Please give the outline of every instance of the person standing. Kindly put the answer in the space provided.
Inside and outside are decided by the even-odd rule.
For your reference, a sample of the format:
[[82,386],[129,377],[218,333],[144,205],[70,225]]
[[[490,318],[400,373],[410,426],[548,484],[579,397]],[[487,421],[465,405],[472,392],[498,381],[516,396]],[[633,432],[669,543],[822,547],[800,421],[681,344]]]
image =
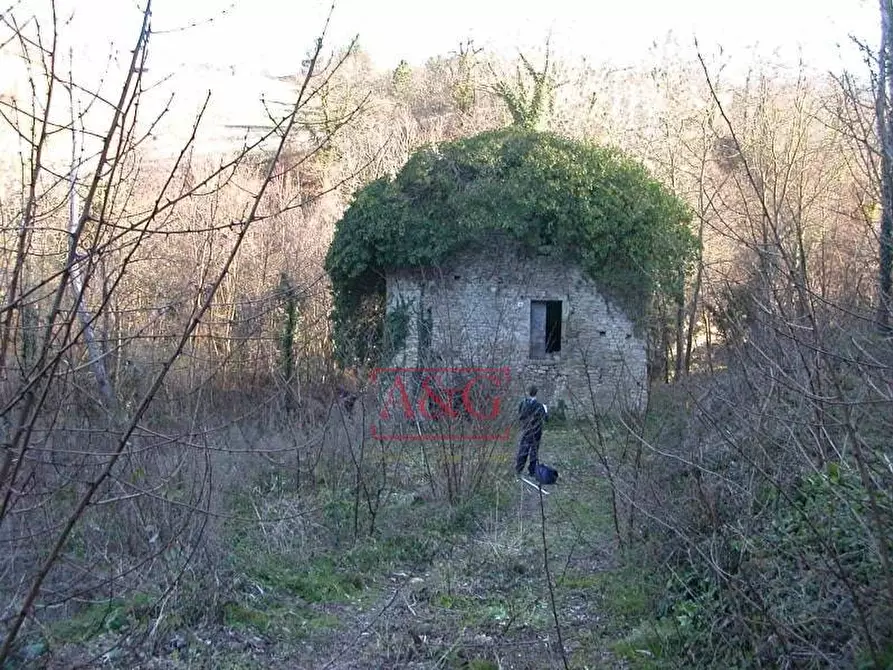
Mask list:
[[516,474],[520,475],[527,463],[529,476],[535,476],[538,459],[538,452],[543,430],[543,424],[548,418],[548,408],[536,398],[538,390],[535,385],[530,385],[527,397],[522,400],[519,406],[519,419],[521,430],[515,466]]

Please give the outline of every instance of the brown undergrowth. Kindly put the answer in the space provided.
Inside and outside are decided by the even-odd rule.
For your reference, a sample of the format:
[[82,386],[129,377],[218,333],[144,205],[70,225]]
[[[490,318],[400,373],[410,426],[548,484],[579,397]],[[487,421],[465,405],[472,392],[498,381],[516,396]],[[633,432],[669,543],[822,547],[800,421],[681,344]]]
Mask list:
[[[511,444],[505,444],[502,464],[490,485],[462,504],[452,506],[431,496],[422,479],[405,478],[385,494],[374,533],[355,533],[353,499],[349,489],[326,485],[321,477],[296,489],[294,473],[275,465],[233,468],[243,476],[231,480],[219,518],[211,524],[206,543],[175,588],[162,600],[149,584],[127,595],[83,607],[28,638],[19,650],[17,666],[183,668],[209,667],[240,668],[559,668],[561,657],[544,574],[538,491],[518,482],[510,470]],[[606,482],[574,429],[550,430],[542,448],[563,475],[543,501],[557,615],[570,667],[622,667],[625,663],[610,647],[650,610],[655,593],[614,546]],[[245,433],[252,440],[262,439],[267,446],[285,442],[285,437]]]

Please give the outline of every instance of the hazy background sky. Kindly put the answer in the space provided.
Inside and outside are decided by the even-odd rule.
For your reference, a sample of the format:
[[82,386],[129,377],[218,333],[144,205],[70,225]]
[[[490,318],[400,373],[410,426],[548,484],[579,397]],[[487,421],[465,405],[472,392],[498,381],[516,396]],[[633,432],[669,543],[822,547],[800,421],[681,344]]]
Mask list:
[[[608,1],[542,0],[534,2],[499,0],[338,0],[333,17],[331,37],[341,43],[358,33],[363,47],[383,66],[393,67],[401,58],[420,64],[426,57],[452,49],[460,40],[471,36],[480,45],[499,50],[540,45],[550,30],[556,46],[564,51],[588,56],[594,59],[633,60],[670,29],[686,42],[696,33],[704,43],[721,43],[731,51],[757,42],[769,50],[781,47],[790,53],[801,44],[810,59],[829,68],[839,60],[835,44],[846,42],[848,33],[876,42],[877,3],[860,0],[668,0]],[[287,67],[289,59],[298,59],[317,31],[332,2],[264,0],[155,0],[154,26],[160,30],[218,17],[191,33],[197,47],[213,62],[237,61],[245,66],[275,69]],[[109,0],[114,3],[133,4],[131,0]],[[109,4],[102,0],[91,0],[98,6]]]
[[[722,44],[727,58],[746,67],[756,50],[793,61],[800,55],[817,70],[859,66],[858,56],[848,36],[855,35],[874,46],[879,32],[876,3],[865,0],[672,0],[604,1],[545,0],[534,2],[499,0],[338,0],[332,17],[328,46],[346,45],[355,34],[378,66],[392,68],[403,58],[417,65],[434,55],[447,53],[468,37],[491,52],[513,53],[540,47],[551,33],[553,47],[561,56],[627,64],[643,59],[654,41],[663,42],[670,30],[681,44],[689,48],[695,35],[708,52]],[[259,96],[285,94],[269,77],[294,73],[321,29],[332,0],[154,0],[149,80],[160,81],[155,99],[176,91],[174,110],[189,115],[210,89],[213,93],[210,117],[214,124],[249,123],[260,118]],[[125,63],[139,27],[141,0],[57,0],[58,15],[69,23],[61,31],[64,47],[73,49],[75,78],[87,85],[101,81],[111,57]],[[33,13],[46,17],[49,0],[18,0],[12,9],[19,20]],[[0,60],[0,69],[9,70],[8,61]]]

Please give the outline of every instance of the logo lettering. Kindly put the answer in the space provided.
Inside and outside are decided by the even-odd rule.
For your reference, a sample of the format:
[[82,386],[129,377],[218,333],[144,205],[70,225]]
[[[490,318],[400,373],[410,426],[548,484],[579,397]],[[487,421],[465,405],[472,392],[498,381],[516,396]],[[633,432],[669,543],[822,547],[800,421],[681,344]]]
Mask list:
[[508,440],[510,436],[512,417],[502,417],[503,396],[508,390],[510,376],[508,368],[381,368],[373,371],[371,380],[378,385],[382,405],[371,428],[373,437],[384,440]]

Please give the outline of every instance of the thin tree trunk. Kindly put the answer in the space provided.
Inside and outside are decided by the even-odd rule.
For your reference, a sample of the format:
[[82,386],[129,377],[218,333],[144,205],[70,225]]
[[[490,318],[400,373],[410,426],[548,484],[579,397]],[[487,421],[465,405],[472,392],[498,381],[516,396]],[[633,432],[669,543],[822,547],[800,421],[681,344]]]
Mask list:
[[[700,296],[703,274],[703,260],[699,259],[690,300],[690,308],[686,333],[684,369],[686,375],[690,374],[691,370],[694,340],[700,301]],[[698,238],[703,239],[703,224]]]
[[94,320],[87,308],[84,297],[85,285],[83,263],[77,257],[76,249],[80,218],[77,214],[76,191],[76,155],[75,120],[72,90],[74,86],[69,86],[72,122],[72,146],[71,167],[69,177],[69,226],[68,230],[72,247],[71,257],[75,259],[71,271],[71,288],[76,306],[77,315],[81,323],[90,366],[96,379],[99,390],[109,409],[114,408],[116,400],[115,395],[106,370],[103,351],[96,341],[93,325]]
[[676,306],[675,340],[674,383],[678,383],[681,379],[684,367],[685,337],[685,305],[684,300],[679,300]]
[[893,0],[880,0],[880,5],[882,36],[878,57],[878,72],[876,96],[876,117],[878,137],[881,147],[881,202],[882,208],[879,239],[879,290],[876,320],[878,328],[883,331],[888,331],[890,327],[891,285],[891,266],[893,266],[893,123],[891,123],[890,100],[893,87],[889,71],[890,60],[893,47],[893,27],[890,22],[893,15]]
[[698,180],[702,187],[698,189],[698,209],[699,215],[697,268],[692,289],[686,334],[684,369],[686,376],[691,373],[693,346],[698,315],[704,268],[703,248],[707,211],[703,186],[706,182],[707,156],[705,152],[701,157]]

